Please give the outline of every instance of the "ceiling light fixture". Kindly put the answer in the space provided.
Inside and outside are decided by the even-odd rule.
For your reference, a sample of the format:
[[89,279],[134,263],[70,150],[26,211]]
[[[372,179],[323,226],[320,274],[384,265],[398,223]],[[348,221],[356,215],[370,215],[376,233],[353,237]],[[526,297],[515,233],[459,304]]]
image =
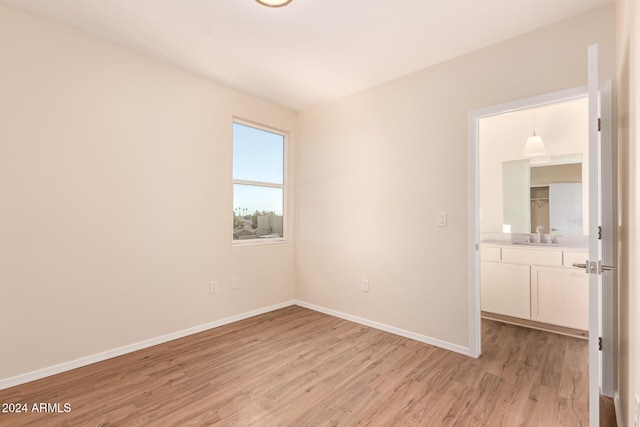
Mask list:
[[256,0],[258,3],[264,6],[272,8],[276,8],[285,6],[289,4],[293,0]]
[[535,112],[534,110],[533,129],[533,135],[528,138],[525,145],[523,152],[523,156],[529,158],[534,158],[546,156],[546,152],[544,144],[541,137],[536,135],[535,128]]

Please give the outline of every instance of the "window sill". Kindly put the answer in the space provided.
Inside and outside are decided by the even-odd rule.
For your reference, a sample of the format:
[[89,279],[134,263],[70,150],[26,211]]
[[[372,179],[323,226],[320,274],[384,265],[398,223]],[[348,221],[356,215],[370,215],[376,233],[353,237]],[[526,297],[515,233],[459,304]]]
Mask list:
[[236,240],[232,240],[232,247],[255,246],[273,245],[284,244],[288,244],[289,240],[282,238],[275,238],[271,239],[256,239]]

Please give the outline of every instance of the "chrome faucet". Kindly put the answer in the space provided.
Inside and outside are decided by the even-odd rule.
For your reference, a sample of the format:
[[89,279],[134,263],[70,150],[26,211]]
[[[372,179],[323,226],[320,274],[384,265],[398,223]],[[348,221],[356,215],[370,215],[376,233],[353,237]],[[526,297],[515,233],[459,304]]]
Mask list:
[[537,239],[536,243],[543,243],[541,233],[543,233],[544,229],[544,227],[540,225],[536,227],[536,233],[537,234],[536,241]]

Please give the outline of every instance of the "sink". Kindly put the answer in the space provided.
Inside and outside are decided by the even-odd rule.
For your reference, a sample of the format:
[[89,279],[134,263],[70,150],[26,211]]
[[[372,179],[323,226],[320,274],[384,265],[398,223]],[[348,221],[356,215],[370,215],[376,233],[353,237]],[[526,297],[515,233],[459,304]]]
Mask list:
[[512,242],[513,245],[531,246],[544,247],[550,247],[557,246],[560,244],[556,243],[539,243],[519,242]]

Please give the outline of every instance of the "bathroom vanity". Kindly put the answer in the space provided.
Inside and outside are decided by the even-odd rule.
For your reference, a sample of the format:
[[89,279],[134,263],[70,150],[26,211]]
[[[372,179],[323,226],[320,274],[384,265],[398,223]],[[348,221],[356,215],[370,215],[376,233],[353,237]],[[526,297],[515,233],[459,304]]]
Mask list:
[[481,241],[481,307],[484,317],[584,337],[589,325],[589,277],[584,270],[571,267],[574,262],[584,263],[588,258],[588,197],[589,193],[587,149],[585,145],[586,138],[576,137],[572,144],[540,164],[521,156],[521,152],[508,151],[512,144],[503,127],[494,127],[490,142],[483,147],[480,181]]
[[587,331],[589,316],[589,285],[588,276],[583,269],[572,268],[574,262],[584,263],[588,256],[587,249],[547,245],[518,244],[505,242],[498,244],[481,244],[481,303],[482,311],[532,321]]

